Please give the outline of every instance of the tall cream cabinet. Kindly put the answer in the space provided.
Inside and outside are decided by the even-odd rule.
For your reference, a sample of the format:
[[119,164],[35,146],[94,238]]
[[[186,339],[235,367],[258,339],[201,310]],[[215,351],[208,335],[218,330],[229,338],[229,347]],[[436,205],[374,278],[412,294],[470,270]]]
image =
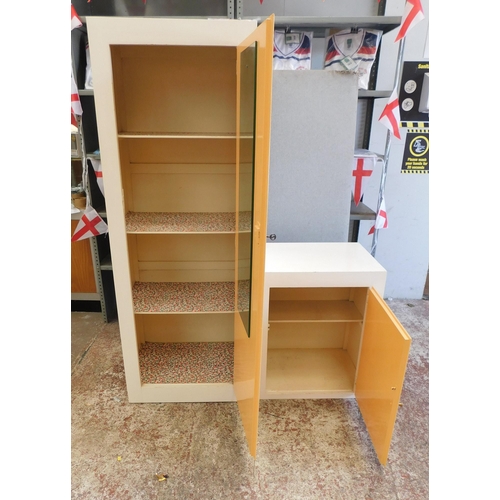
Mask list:
[[96,107],[119,322],[129,402],[237,401],[251,452],[255,456],[259,397],[263,283],[266,227],[274,17],[257,26],[256,20],[89,17],[87,22]]

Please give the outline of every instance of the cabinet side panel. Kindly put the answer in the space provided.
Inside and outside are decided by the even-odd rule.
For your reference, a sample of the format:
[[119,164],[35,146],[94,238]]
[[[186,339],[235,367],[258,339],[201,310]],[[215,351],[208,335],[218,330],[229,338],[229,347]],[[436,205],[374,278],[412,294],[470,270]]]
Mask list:
[[120,140],[119,143],[119,154],[120,170],[122,182],[122,200],[124,213],[131,211],[135,211],[135,207],[133,197],[131,196],[132,190],[132,184],[130,163],[129,159],[128,142]]
[[95,104],[98,127],[104,187],[106,195],[106,209],[110,240],[118,318],[120,323],[120,332],[128,396],[131,402],[141,401],[141,390],[136,330],[132,299],[130,263],[127,240],[122,193],[123,186],[121,173],[120,154],[117,135],[115,99],[113,84],[113,70],[110,47],[113,29],[108,30],[108,22],[94,23],[97,19],[88,18],[87,23],[91,57]]
[[144,321],[144,316],[136,315],[135,318],[135,322],[137,341],[137,346],[139,350],[141,344],[145,342],[145,336]]
[[115,103],[117,130],[126,129],[127,127],[126,119],[127,113],[126,109],[127,105],[124,94],[124,90],[122,84],[123,80],[122,65],[121,46],[110,46],[110,48],[112,63],[113,81],[114,85],[113,89],[116,103]]
[[354,366],[357,367],[360,350],[361,341],[362,335],[362,323],[351,323],[346,326],[347,332],[345,338],[345,348]]

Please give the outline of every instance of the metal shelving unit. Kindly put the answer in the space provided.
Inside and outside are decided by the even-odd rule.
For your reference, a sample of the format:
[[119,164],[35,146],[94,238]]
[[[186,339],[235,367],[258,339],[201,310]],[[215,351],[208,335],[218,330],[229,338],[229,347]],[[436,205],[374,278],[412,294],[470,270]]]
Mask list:
[[[349,28],[368,29],[374,29],[381,30],[384,34],[400,26],[401,16],[381,16],[351,17],[328,17],[306,16],[279,16],[275,17],[275,28],[281,29],[289,27],[289,28],[300,31],[312,31],[316,37],[324,37],[327,32],[332,29],[337,30]],[[243,17],[243,19],[256,19],[260,24],[265,18]]]
[[[115,295],[108,234],[88,238],[92,257],[97,293],[71,293],[71,299],[77,301],[99,301],[104,321],[109,322],[117,317]],[[83,187],[89,204],[94,208],[106,222],[105,200],[99,189],[94,172],[89,160],[93,159],[100,160],[100,156],[97,152],[88,153],[85,137],[84,124],[87,114],[94,111],[90,109],[84,110],[82,117],[77,117],[78,125],[79,157],[72,156],[72,160],[77,159],[81,161],[83,174],[82,173]],[[90,89],[79,89],[79,95],[93,99],[94,91]],[[72,220],[79,220],[83,212],[71,214]],[[77,76],[77,68],[73,67],[73,71]],[[88,120],[95,119],[95,115]]]
[[[102,280],[100,279],[99,264],[99,258],[97,245],[94,236],[89,241],[90,248],[93,265],[94,275],[97,292],[93,293],[71,293],[71,300],[86,301],[101,301],[101,306],[104,311],[102,299],[104,292],[102,286]],[[81,118],[77,117],[78,127],[78,131],[76,135],[79,142],[79,150],[80,154],[77,157],[72,155],[71,160],[79,160],[82,164],[82,171],[84,172],[86,167],[85,166],[86,161],[85,148],[82,129]],[[88,198],[89,195],[89,190],[86,184],[86,177],[82,172],[82,186]],[[71,220],[80,220],[83,212],[79,210],[79,212],[71,214]]]
[[[385,1],[381,1],[379,8],[378,16],[356,17],[324,17],[292,16],[276,16],[275,21],[275,27],[300,31],[312,31],[315,37],[325,38],[330,35],[331,30],[339,30],[348,28],[357,29],[376,29],[382,31],[383,35],[399,27],[401,23],[401,16],[384,16]],[[362,148],[369,150],[374,99],[387,98],[392,94],[393,88],[398,86],[401,74],[404,49],[404,38],[399,43],[395,74],[394,87],[387,90],[375,90],[377,78],[380,50],[379,50],[371,71],[369,89],[358,89],[358,100],[368,100],[364,121],[363,140]],[[384,191],[391,143],[391,134],[388,130],[384,153],[376,156],[383,162],[377,207],[374,211],[361,202],[357,207],[352,202],[351,209],[349,235],[349,241],[357,241],[360,220],[375,220],[381,204]],[[373,236],[371,251],[372,256],[375,256],[379,230],[376,229]],[[237,15],[243,19],[256,19],[261,22],[266,18],[242,16],[241,2],[238,3]]]

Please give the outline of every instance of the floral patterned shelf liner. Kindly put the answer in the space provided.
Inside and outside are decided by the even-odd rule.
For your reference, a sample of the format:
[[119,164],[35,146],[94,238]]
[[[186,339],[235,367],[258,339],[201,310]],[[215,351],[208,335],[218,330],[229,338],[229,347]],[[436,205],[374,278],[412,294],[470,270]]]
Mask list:
[[215,312],[235,312],[235,290],[233,282],[136,282],[132,289],[134,308],[134,313],[192,313]]
[[140,370],[142,383],[158,384],[181,383],[233,383],[233,370],[234,348],[233,343],[229,342],[166,343],[151,343],[147,342],[141,346],[139,353]]
[[[231,212],[217,213],[202,212],[191,213],[181,212],[177,213],[157,212],[128,212],[125,217],[126,225],[126,231],[129,233],[149,233],[153,232],[168,233],[235,233],[236,219],[235,213]],[[251,222],[251,212],[241,212],[240,217],[240,231],[249,231]]]

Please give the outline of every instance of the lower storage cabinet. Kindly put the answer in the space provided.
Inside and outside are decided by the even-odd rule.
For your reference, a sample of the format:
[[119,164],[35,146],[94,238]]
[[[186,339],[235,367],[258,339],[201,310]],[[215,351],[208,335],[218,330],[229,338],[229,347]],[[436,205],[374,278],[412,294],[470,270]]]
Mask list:
[[386,464],[405,374],[411,339],[383,299],[386,275],[385,269],[358,243],[272,243],[267,245],[264,299],[261,380],[261,399],[306,399],[355,397],[380,462]]

